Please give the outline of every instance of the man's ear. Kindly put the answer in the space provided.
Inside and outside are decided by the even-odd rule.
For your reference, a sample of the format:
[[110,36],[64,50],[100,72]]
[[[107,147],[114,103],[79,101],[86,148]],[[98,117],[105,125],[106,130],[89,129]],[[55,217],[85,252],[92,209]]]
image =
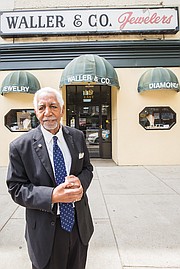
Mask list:
[[65,115],[64,114],[65,109],[64,104],[61,109],[61,116]]
[[37,113],[36,108],[35,110],[34,108],[34,112],[38,120]]

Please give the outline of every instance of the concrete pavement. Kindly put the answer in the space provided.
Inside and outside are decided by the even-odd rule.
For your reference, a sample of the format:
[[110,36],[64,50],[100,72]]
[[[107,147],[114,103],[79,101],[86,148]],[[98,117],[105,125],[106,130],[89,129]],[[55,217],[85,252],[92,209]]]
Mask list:
[[[170,269],[180,268],[180,166],[117,166],[110,160],[93,159],[92,162],[94,166],[94,179],[88,192],[90,204],[95,226],[95,232],[90,243],[87,265],[87,269],[141,269],[172,268]],[[6,167],[0,167],[0,265],[0,269],[31,269],[24,238],[24,209],[15,204],[11,199],[7,191],[5,183],[6,171]]]

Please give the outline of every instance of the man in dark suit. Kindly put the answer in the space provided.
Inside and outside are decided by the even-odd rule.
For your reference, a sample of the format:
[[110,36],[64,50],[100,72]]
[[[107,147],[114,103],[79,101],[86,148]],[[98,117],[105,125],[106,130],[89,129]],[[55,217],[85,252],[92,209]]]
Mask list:
[[[13,141],[10,145],[9,164],[7,176],[7,180],[8,190],[13,200],[20,205],[26,208],[26,226],[25,237],[27,241],[28,250],[33,269],[84,269],[86,262],[88,243],[93,232],[93,225],[87,198],[86,192],[91,182],[93,176],[92,172],[93,168],[91,164],[83,133],[76,129],[61,125],[61,119],[64,113],[64,103],[60,93],[52,88],[43,88],[36,92],[34,99],[34,106],[36,115],[40,123],[38,127],[24,134]],[[53,152],[53,136],[57,136],[58,145],[64,157],[65,168],[67,176],[63,182],[57,185]],[[61,204],[71,204],[73,209],[73,216],[74,220],[71,232],[63,229],[60,223]]]

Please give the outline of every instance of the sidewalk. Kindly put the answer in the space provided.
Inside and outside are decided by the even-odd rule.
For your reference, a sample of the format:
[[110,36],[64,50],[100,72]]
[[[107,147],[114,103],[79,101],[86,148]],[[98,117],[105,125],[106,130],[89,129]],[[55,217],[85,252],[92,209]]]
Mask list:
[[[117,166],[110,160],[100,160],[96,159],[92,161],[94,168],[94,179],[88,192],[89,200],[94,221],[95,231],[91,241],[88,256],[87,269],[127,269],[131,266],[131,269],[171,268],[171,269],[180,268],[180,166]],[[24,238],[24,209],[16,205],[10,198],[5,185],[6,167],[0,167],[0,265],[0,269],[31,269]]]

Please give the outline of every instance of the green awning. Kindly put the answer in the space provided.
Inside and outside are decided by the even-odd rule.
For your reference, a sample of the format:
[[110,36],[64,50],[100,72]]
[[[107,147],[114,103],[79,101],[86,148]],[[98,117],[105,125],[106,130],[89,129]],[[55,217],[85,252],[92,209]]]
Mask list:
[[177,78],[175,74],[170,70],[165,68],[159,67],[152,69],[145,72],[141,77],[138,84],[138,91],[139,93],[143,91],[154,90],[171,90],[180,91],[180,86]]
[[64,85],[79,84],[83,84],[87,83],[97,85],[105,85],[114,86],[118,88],[119,88],[119,84],[117,74],[115,70],[111,64],[105,59],[104,58],[97,55],[90,54],[86,54],[75,58],[66,66],[62,74],[60,82],[60,88]]
[[6,76],[2,83],[0,90],[0,92],[2,95],[6,93],[12,92],[29,93],[34,94],[39,88],[40,90],[40,84],[36,77],[30,73],[28,72],[22,71],[18,71],[16,72],[12,72]]

